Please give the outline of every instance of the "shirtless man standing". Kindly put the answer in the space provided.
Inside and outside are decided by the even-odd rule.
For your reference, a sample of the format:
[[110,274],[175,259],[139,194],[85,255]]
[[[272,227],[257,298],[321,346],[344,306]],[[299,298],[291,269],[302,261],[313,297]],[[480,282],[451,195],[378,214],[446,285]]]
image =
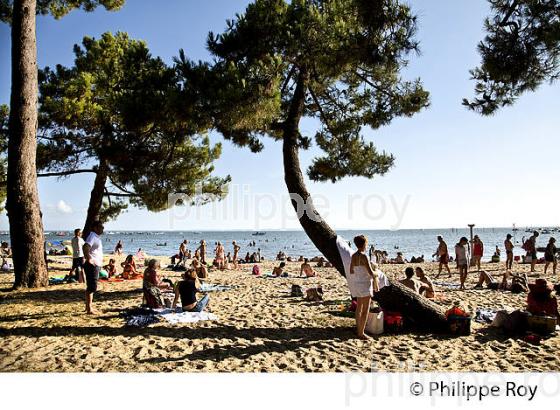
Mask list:
[[442,236],[438,236],[437,239],[439,243],[438,247],[436,251],[432,256],[437,256],[439,261],[439,266],[438,273],[436,278],[438,278],[442,271],[444,265],[451,278],[451,272],[449,266],[449,255],[448,248],[446,243],[443,239]]
[[512,242],[511,241],[512,235],[508,233],[504,242],[504,246],[506,251],[506,270],[510,270],[512,269],[513,259],[513,250],[514,246]]

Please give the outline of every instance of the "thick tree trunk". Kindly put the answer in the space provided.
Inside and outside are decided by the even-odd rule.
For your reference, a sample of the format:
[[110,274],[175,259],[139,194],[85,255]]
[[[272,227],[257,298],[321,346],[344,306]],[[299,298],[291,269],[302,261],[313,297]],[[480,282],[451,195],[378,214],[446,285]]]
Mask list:
[[[284,126],[283,145],[283,154],[285,181],[301,225],[308,236],[314,244],[342,275],[345,275],[344,268],[336,242],[337,234],[320,216],[314,206],[310,195],[306,188],[301,169],[298,152],[299,122],[304,112],[306,74],[302,71],[298,81],[288,116]],[[447,328],[447,324],[443,309],[429,300],[397,283],[393,283],[379,292],[376,298],[384,309],[398,311],[404,314],[407,318],[431,331],[443,331]]]
[[11,31],[12,49],[12,76],[11,103],[9,125],[7,185],[7,197],[6,208],[8,214],[15,275],[14,288],[48,286],[48,275],[44,258],[44,237],[37,186],[36,167],[37,104],[38,92],[36,37],[35,27],[36,11],[36,0],[15,0],[13,4],[13,18]]
[[100,161],[94,182],[94,185],[90,195],[90,199],[87,212],[86,221],[83,230],[83,235],[84,239],[87,238],[91,230],[93,222],[100,219],[100,212],[102,207],[105,191],[105,187],[108,176],[109,168],[107,163],[104,159],[100,159]]

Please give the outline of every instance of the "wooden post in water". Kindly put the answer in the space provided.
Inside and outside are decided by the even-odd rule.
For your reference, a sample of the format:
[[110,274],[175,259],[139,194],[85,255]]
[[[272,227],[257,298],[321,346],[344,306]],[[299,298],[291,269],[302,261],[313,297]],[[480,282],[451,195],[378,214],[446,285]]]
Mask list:
[[473,229],[475,225],[476,224],[468,224],[468,226],[470,230],[470,254],[471,252],[470,265],[471,267],[474,266],[474,261],[472,257],[473,247],[474,238],[473,235]]

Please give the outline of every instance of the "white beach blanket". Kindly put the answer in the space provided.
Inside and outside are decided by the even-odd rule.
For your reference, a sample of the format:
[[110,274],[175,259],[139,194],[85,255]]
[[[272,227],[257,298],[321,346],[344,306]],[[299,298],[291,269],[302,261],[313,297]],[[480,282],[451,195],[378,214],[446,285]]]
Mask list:
[[[348,276],[350,269],[351,259],[352,255],[355,251],[348,245],[348,241],[341,236],[337,236],[337,247],[342,260],[346,276]],[[386,286],[389,286],[389,281],[385,274],[379,269],[377,269],[378,278],[379,286],[379,290]]]
[[200,321],[217,321],[218,317],[212,313],[206,312],[183,312],[180,307],[175,310],[171,309],[154,309],[157,315],[162,317],[168,322],[172,324],[187,323],[194,323]]

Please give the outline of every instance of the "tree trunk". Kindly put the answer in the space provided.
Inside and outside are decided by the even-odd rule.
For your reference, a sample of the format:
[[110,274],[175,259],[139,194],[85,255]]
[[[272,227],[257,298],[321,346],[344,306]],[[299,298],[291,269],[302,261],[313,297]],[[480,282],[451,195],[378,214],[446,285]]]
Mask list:
[[100,212],[103,204],[103,200],[105,192],[105,187],[108,176],[109,168],[106,160],[101,159],[97,170],[93,188],[90,195],[90,199],[88,207],[86,221],[83,230],[83,234],[84,240],[88,236],[92,229],[93,222],[100,219]]
[[15,275],[14,288],[48,286],[48,275],[44,258],[44,237],[37,185],[36,168],[37,103],[38,93],[37,60],[35,23],[36,15],[36,0],[15,0],[13,4],[13,18],[11,30],[12,58],[12,86],[11,91],[9,127],[7,185],[7,197],[6,208],[8,214]]
[[[305,94],[307,76],[304,70],[300,74],[287,119],[284,125],[283,142],[283,159],[286,185],[291,196],[291,201],[298,216],[301,225],[308,236],[317,248],[341,274],[345,275],[344,267],[336,243],[337,234],[320,216],[314,206],[304,181],[299,160],[298,148],[299,122],[304,112]],[[397,283],[392,283],[377,294],[376,298],[383,309],[398,311],[410,320],[423,326],[431,331],[445,331],[447,324],[443,309],[422,296]],[[302,211],[303,206],[305,210],[305,215]]]

